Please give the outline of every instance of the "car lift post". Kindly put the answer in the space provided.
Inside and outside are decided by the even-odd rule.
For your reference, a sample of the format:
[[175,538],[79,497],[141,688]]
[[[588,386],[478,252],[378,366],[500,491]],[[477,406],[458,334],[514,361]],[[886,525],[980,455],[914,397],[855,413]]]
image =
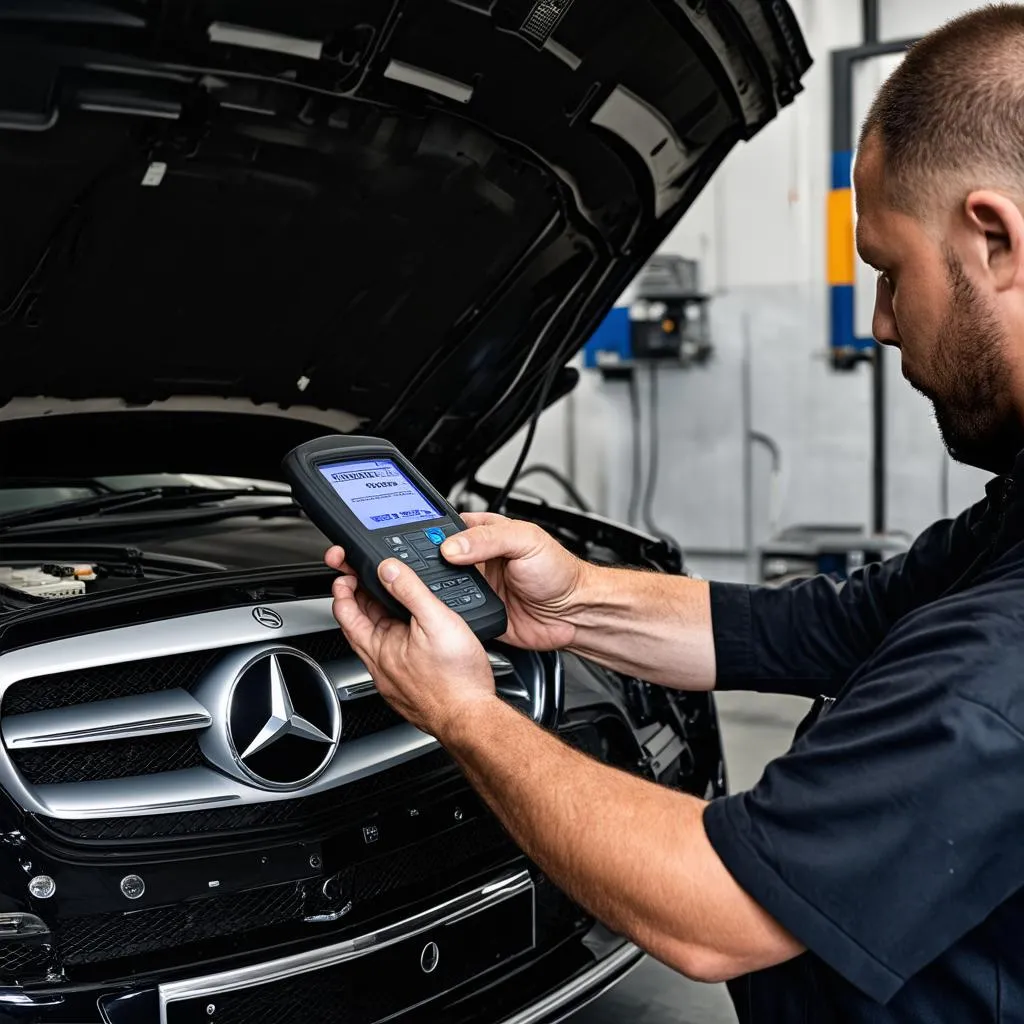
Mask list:
[[857,337],[855,327],[856,260],[852,187],[853,152],[856,145],[853,104],[853,74],[857,63],[877,57],[904,52],[916,39],[879,42],[879,0],[862,0],[864,42],[860,46],[832,52],[832,190],[829,201],[828,277],[831,296],[831,347],[833,368],[847,371],[866,360],[872,363],[872,531],[878,537],[887,530],[886,410],[885,401],[884,350],[873,339]]

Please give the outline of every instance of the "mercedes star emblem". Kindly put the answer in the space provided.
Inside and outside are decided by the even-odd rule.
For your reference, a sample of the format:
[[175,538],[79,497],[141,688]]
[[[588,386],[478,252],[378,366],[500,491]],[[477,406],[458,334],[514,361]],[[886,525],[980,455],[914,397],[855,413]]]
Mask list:
[[341,710],[335,687],[318,664],[297,650],[279,648],[263,652],[244,666],[235,679],[228,703],[227,730],[231,755],[246,775],[264,787],[274,789],[294,789],[309,783],[326,768],[338,744],[341,728]]
[[283,625],[283,620],[280,614],[271,608],[263,606],[253,607],[252,614],[254,619],[261,625],[270,629],[280,629]]

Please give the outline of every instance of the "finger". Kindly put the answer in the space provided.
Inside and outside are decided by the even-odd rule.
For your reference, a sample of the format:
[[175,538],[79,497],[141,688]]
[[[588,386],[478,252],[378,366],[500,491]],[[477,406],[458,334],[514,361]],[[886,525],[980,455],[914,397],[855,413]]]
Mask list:
[[347,587],[341,587],[336,590],[332,608],[333,613],[340,627],[354,650],[365,662],[375,629],[375,625],[360,608],[355,591]]
[[537,552],[548,538],[539,528],[527,523],[490,515],[487,521],[450,537],[441,545],[441,552],[449,563],[464,565],[484,562],[496,558],[525,558]]
[[358,589],[356,592],[356,599],[361,609],[367,617],[375,626],[383,620],[391,618],[385,608],[364,589]]
[[343,570],[345,566],[345,552],[342,547],[335,545],[328,549],[325,554],[324,559],[325,563],[330,567],[339,571]]
[[454,615],[427,587],[425,583],[407,566],[395,559],[387,559],[379,564],[378,573],[381,581],[390,594],[411,612],[413,617],[424,630],[429,633],[437,630],[450,623],[450,617]]
[[346,575],[337,577],[332,584],[332,592],[336,598],[343,596],[342,591],[346,591],[352,594],[356,593],[357,585],[357,579],[353,576]]
[[509,522],[509,518],[496,513],[484,512],[475,513],[473,512],[467,512],[462,515],[462,519],[471,527],[489,525],[496,525]]

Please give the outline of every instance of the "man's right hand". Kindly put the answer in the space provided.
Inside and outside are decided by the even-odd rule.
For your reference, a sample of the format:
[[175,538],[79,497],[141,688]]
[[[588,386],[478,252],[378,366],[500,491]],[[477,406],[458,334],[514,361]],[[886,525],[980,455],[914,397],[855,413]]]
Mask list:
[[657,573],[598,567],[576,557],[537,526],[497,515],[468,513],[463,517],[470,528],[447,539],[441,547],[446,560],[457,565],[476,564],[506,605],[509,624],[504,640],[516,646],[536,650],[569,650],[609,668],[656,683],[687,690],[711,690],[715,685],[716,667],[709,587],[705,582]]
[[578,608],[589,565],[571,553],[537,526],[490,513],[466,513],[463,517],[469,528],[446,540],[440,549],[446,560],[454,565],[477,565],[494,591],[502,598],[508,613],[508,629],[503,639],[518,647],[535,650],[557,650],[571,646],[577,628],[571,623],[571,613]]

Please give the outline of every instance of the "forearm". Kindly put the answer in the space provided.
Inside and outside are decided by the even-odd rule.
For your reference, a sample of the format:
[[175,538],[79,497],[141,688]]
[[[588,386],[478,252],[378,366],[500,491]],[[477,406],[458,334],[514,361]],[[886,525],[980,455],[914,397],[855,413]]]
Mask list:
[[765,948],[774,962],[799,953],[799,947],[738,888],[712,850],[702,827],[703,801],[649,783],[589,759],[542,730],[513,709],[496,700],[448,730],[443,740],[470,780],[526,853],[562,888],[610,928],[626,936],[665,963],[696,978],[714,980],[765,966]]
[[570,650],[610,668],[659,684],[687,690],[713,690],[716,673],[709,584],[671,575],[589,566],[583,581],[577,607],[570,615],[576,634]]

